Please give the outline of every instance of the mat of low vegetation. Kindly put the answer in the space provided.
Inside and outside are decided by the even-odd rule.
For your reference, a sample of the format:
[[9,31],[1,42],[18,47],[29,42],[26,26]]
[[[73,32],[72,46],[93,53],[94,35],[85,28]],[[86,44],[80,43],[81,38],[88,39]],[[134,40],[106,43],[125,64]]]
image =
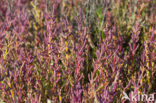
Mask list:
[[132,91],[134,95],[139,94],[152,94],[156,93],[156,44],[155,40],[156,36],[156,0],[0,0],[0,103],[82,103],[125,103],[130,101],[122,98],[125,94],[129,95]]

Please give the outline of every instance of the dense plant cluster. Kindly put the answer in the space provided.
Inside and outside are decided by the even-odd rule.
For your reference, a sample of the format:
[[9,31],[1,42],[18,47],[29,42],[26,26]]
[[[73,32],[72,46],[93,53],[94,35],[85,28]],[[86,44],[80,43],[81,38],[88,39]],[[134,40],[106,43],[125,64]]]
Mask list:
[[147,94],[156,93],[156,44],[155,40],[156,34],[156,0],[0,0],[0,101],[7,103],[86,103],[126,103],[125,99],[121,99],[123,95],[123,91],[128,94],[133,90],[136,95],[138,92]]

